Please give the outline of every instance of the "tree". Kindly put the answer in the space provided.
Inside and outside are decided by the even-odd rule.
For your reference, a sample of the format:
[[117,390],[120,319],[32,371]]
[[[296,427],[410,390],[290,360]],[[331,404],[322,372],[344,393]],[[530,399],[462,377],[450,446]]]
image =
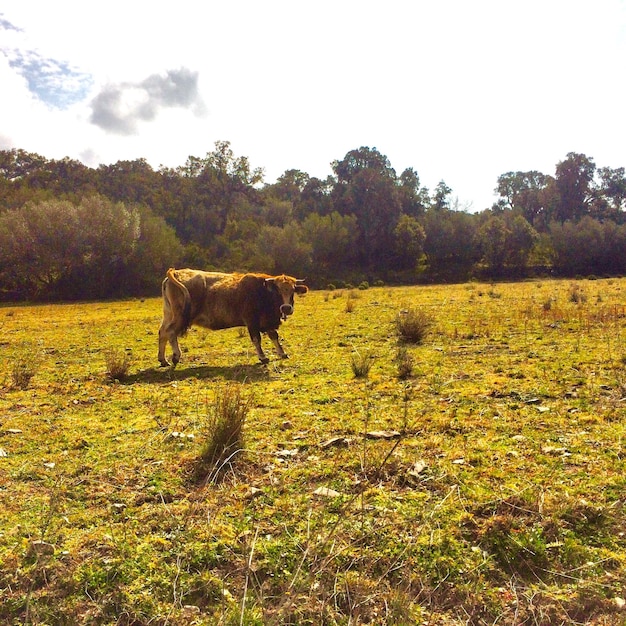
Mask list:
[[395,172],[391,167],[387,158],[375,149],[363,148],[349,152],[342,161],[336,161],[332,166],[338,180],[332,193],[336,210],[343,215],[355,215],[358,221],[360,261],[365,268],[389,266],[394,247],[394,230],[402,211]]
[[594,217],[608,219],[612,220],[619,223],[623,221],[626,210],[626,177],[624,167],[613,169],[608,167],[604,167],[599,169],[599,184],[597,190],[597,194],[593,201],[592,213]]
[[329,215],[319,215],[313,212],[306,218],[302,224],[303,237],[312,249],[312,261],[315,267],[319,267],[321,272],[339,272],[343,269],[352,267],[358,255],[357,243],[358,237],[358,229],[356,217],[352,216],[342,216],[337,211]]
[[38,299],[98,298],[125,295],[142,286],[154,286],[153,280],[146,280],[145,272],[151,269],[160,277],[168,261],[175,261],[180,255],[181,249],[171,229],[166,226],[161,218],[154,217],[148,209],[113,202],[101,196],[89,196],[77,204],[60,200],[31,203],[0,215],[0,286],[2,290],[22,297]]
[[477,236],[483,255],[483,259],[496,275],[501,274],[505,266],[523,269],[527,266],[529,256],[538,239],[538,235],[525,218],[508,209],[500,214],[492,214],[478,230]]
[[449,197],[453,190],[442,180],[437,184],[431,204],[431,209],[437,210],[441,210],[450,209],[450,202]]
[[400,201],[402,209],[402,213],[416,218],[421,216],[430,202],[428,191],[425,187],[420,187],[420,180],[416,171],[412,168],[408,168],[403,171],[398,180],[399,188]]
[[480,257],[480,251],[476,235],[477,221],[475,216],[462,211],[455,211],[430,208],[426,213],[423,219],[423,224],[426,235],[424,247],[430,270],[433,274],[448,278],[461,278],[469,273],[473,265]]
[[553,262],[555,270],[562,275],[606,274],[614,274],[623,273],[626,269],[626,225],[617,225],[610,220],[600,221],[586,215],[579,221],[553,222],[550,227],[551,240],[553,251]]
[[577,220],[590,213],[590,204],[593,197],[592,185],[596,167],[592,159],[580,154],[570,152],[565,160],[557,163],[555,179],[558,198],[553,218],[563,223],[567,220]]
[[494,273],[501,274],[506,258],[506,242],[508,231],[506,223],[503,217],[495,215],[489,218],[480,228],[477,234],[484,260]]
[[305,277],[311,265],[311,254],[312,248],[310,244],[304,240],[302,229],[300,225],[294,221],[281,228],[276,226],[265,226],[259,231],[255,244],[255,254],[252,259],[254,266],[266,272],[276,274],[285,273],[301,277]]
[[549,193],[554,184],[554,179],[535,170],[526,172],[509,172],[501,175],[498,179],[498,184],[495,191],[503,198],[508,208],[520,215],[536,228],[546,229],[555,201],[553,200],[554,194]]
[[426,234],[423,227],[417,219],[411,215],[403,214],[400,217],[394,231],[396,260],[395,265],[396,269],[414,269],[423,253]]

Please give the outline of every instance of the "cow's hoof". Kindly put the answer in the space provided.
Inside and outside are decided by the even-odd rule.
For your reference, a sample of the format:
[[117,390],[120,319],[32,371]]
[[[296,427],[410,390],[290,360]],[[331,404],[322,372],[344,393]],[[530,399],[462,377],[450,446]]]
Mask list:
[[265,365],[269,364],[270,359],[266,357],[261,359],[260,360],[261,364]]
[[170,367],[170,363],[166,360],[162,361],[160,361],[160,366],[158,366],[162,368],[166,367]]
[[289,355],[285,353],[280,355],[279,355],[281,359],[289,359]]

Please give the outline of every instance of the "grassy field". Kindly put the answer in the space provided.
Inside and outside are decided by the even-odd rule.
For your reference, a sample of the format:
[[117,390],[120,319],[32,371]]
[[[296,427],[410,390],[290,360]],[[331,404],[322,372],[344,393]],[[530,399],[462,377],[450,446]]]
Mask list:
[[[83,304],[0,307],[0,622],[8,624],[116,624],[123,625],[254,624],[625,624],[626,616],[626,279],[604,279],[309,292],[296,300],[296,311],[280,332],[290,360],[277,360],[266,337],[263,343],[274,357],[267,368],[257,364],[252,343],[237,329],[215,332],[193,329],[181,342],[184,358],[175,370],[157,368],[157,335],[161,307],[159,299]],[[221,399],[234,397],[245,413],[243,448],[218,466],[208,464],[205,453]],[[432,325],[421,344],[399,343],[397,321],[418,312]],[[126,376],[111,381],[111,363],[129,367]]]

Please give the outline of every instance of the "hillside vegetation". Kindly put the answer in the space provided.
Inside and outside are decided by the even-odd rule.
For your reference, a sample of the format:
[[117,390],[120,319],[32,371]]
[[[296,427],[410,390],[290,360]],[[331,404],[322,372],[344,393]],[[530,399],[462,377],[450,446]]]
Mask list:
[[[0,619],[5,624],[116,624],[120,625],[259,624],[624,624],[626,588],[626,428],[624,414],[626,395],[626,279],[608,279],[315,291],[297,299],[294,316],[282,326],[281,335],[290,359],[260,366],[247,335],[237,329],[215,332],[194,329],[182,340],[183,359],[175,370],[157,368],[157,335],[161,305],[158,299],[0,308]],[[214,419],[231,403],[243,419],[238,444],[222,456],[207,452],[215,441]],[[424,332],[419,343],[399,333],[413,319]]]

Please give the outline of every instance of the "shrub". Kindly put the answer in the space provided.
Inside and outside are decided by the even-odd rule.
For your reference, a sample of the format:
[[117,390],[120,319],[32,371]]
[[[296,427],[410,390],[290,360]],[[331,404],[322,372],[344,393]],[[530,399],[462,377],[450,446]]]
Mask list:
[[127,377],[131,364],[131,356],[124,350],[108,349],[105,354],[106,374],[108,379],[112,381],[116,380],[120,381],[125,379]]
[[237,384],[229,384],[216,389],[214,402],[208,413],[205,428],[205,434],[206,440],[201,450],[200,456],[203,463],[219,470],[233,455],[242,450],[244,446],[243,431],[245,423],[251,404],[251,399],[242,395],[241,386]]
[[358,289],[361,290],[365,290],[369,289],[369,284],[367,281],[363,281],[359,284]]
[[431,315],[424,311],[412,308],[403,310],[399,313],[396,319],[396,330],[400,341],[407,343],[418,344],[422,343],[434,323],[434,319]]

